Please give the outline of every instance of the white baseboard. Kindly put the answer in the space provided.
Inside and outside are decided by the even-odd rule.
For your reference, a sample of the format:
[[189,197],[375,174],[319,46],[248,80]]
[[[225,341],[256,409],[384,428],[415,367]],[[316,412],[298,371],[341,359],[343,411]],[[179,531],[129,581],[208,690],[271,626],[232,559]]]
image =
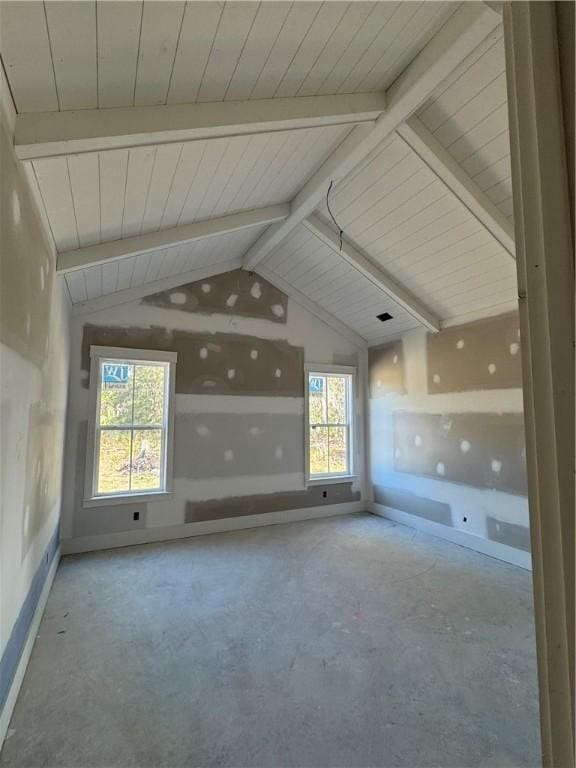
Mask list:
[[527,570],[532,570],[531,553],[496,542],[438,523],[374,502],[368,502],[367,505],[372,513],[390,520],[397,522],[478,552],[491,557],[504,561]]
[[28,664],[37,635],[39,627],[52,586],[61,556],[59,547],[54,556],[43,586],[20,658],[4,707],[0,715],[0,748],[4,742],[17,699]]
[[62,555],[73,554],[185,538],[286,523],[318,518],[348,514],[368,510],[365,501],[357,501],[316,507],[295,509],[268,513],[162,527],[157,527],[107,534],[88,536],[61,540]]

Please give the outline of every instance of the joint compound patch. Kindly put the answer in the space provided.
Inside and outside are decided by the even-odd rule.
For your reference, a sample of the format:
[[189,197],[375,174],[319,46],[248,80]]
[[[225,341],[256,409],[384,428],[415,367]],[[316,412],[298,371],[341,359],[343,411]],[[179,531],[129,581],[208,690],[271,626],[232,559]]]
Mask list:
[[428,334],[427,341],[428,389],[431,394],[490,389],[521,388],[521,371],[519,333],[519,318],[516,312],[445,329],[435,334]]
[[405,394],[404,367],[403,346],[401,341],[391,343],[377,347],[368,349],[369,380],[370,398],[383,397],[390,392]]
[[215,499],[204,501],[188,501],[186,505],[185,523],[189,523],[267,513],[296,509],[345,503],[355,501],[359,501],[361,497],[359,491],[352,491],[352,483],[336,483],[324,485],[311,486],[305,490],[279,493],[236,497],[224,499]]
[[[239,334],[189,332],[180,330],[169,330],[163,327],[138,328],[130,327],[106,327],[87,324],[84,328],[82,347],[82,369],[88,372],[90,363],[89,350],[91,345],[112,346],[153,350],[174,351],[178,353],[178,361],[176,367],[176,392],[187,394],[199,393],[261,396],[304,397],[304,350],[283,340],[270,340]],[[83,380],[83,385],[88,387],[88,380]]]
[[451,482],[456,482],[478,487],[495,489],[521,495],[527,495],[527,482],[523,416],[517,413],[498,414],[490,413],[449,414],[443,415],[398,411],[394,415],[394,469],[399,472],[428,476]]
[[162,308],[201,314],[224,314],[263,319],[278,323],[286,323],[288,300],[286,295],[263,278],[259,277],[255,280],[253,275],[243,270],[233,270],[210,278],[186,284],[173,289],[156,293],[141,299],[141,303]]

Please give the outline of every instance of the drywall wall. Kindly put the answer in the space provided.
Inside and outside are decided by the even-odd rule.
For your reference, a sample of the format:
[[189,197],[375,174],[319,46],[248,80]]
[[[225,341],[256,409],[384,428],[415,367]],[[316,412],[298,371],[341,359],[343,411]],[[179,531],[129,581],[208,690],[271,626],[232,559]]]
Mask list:
[[525,444],[522,406],[519,321],[516,312],[446,329],[436,335],[417,331],[396,342],[369,350],[369,429],[374,508],[376,512],[394,514],[401,521],[415,524],[500,557],[525,565],[529,564],[529,540]]
[[[61,504],[63,452],[68,381],[69,321],[70,308],[63,281],[55,276],[55,252],[30,191],[22,164],[17,162],[13,150],[13,118],[7,93],[2,82],[2,107],[0,141],[0,506],[0,710],[14,698],[13,685],[34,614],[59,543],[58,530]],[[0,719],[0,742],[9,715],[6,711]]]
[[[108,545],[124,539],[113,536],[145,529],[155,529],[164,537],[167,526],[175,536],[211,521],[235,520],[284,513],[299,510],[318,510],[340,508],[343,512],[362,508],[362,475],[350,482],[307,488],[304,481],[304,363],[358,365],[359,350],[259,276],[237,270],[169,290],[118,307],[75,317],[73,322],[69,420],[63,536],[67,542],[109,535]],[[89,408],[88,388],[91,345],[130,347],[177,351],[174,444],[174,494],[166,500],[87,507],[83,505]],[[358,419],[357,466],[362,467],[362,422]],[[356,406],[359,416],[362,406],[360,385]],[[66,544],[66,550],[76,549],[79,544]]]

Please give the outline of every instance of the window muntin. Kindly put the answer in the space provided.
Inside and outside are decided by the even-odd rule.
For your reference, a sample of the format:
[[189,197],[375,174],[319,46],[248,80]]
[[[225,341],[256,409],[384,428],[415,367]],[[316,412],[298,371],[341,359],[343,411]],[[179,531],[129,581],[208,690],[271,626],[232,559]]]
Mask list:
[[109,498],[130,497],[168,492],[168,470],[172,433],[173,372],[176,355],[172,353],[147,353],[137,350],[111,349],[92,347],[91,352],[95,392],[87,487],[87,501]]
[[307,475],[310,479],[352,475],[352,416],[353,378],[352,374],[324,371],[309,371],[307,384],[308,422],[308,460]]

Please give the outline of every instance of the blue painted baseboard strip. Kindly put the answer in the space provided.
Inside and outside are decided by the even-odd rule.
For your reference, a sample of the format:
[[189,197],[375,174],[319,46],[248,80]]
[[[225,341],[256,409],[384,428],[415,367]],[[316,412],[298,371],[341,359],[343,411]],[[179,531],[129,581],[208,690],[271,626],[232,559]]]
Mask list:
[[59,525],[52,535],[34,576],[28,593],[21,607],[20,612],[13,627],[5,649],[0,660],[0,714],[3,709],[16,673],[38,603],[55,555],[58,550],[59,542]]

